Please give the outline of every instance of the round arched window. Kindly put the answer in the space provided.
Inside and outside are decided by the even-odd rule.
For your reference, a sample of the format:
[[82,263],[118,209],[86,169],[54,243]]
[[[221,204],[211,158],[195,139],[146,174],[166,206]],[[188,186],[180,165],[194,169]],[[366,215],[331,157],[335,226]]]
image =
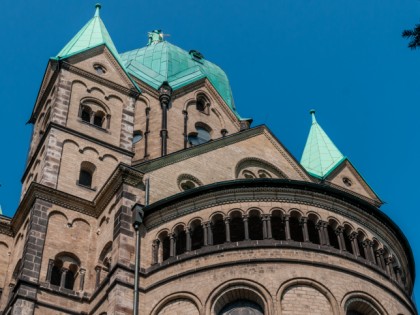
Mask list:
[[208,142],[209,140],[210,142],[211,138],[210,132],[203,127],[199,126],[196,127],[196,132],[189,135],[188,138],[189,143],[193,146]]
[[193,181],[189,180],[183,180],[180,184],[182,190],[188,190],[196,187],[195,183]]
[[136,130],[135,132],[134,130],[133,137],[133,141],[132,139],[133,144],[134,144],[140,141],[141,139],[142,141],[143,136],[142,132],[138,130]]
[[248,300],[240,300],[231,303],[225,306],[219,313],[219,315],[240,315],[244,314],[249,315],[263,315],[263,309],[257,304]]

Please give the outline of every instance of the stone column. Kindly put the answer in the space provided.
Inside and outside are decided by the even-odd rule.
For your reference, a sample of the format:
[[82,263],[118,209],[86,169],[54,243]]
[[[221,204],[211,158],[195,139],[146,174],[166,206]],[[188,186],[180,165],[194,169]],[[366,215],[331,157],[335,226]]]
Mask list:
[[208,244],[208,239],[207,226],[207,222],[203,222],[202,225],[204,238],[204,242],[203,246],[207,246]]
[[245,236],[245,240],[249,240],[250,239],[249,236],[248,218],[247,214],[246,216],[245,214],[243,217],[244,228]]
[[370,245],[371,241],[367,239],[365,241],[364,240],[362,244],[363,246],[364,252],[367,260],[371,261],[369,262],[374,262],[372,256],[372,254],[370,250],[371,249]]
[[291,240],[290,229],[289,221],[290,217],[291,216],[287,214],[285,215],[284,216],[285,232],[286,240]]
[[315,226],[315,227],[318,232],[320,243],[321,245],[325,245],[325,239],[323,230],[322,221],[319,220]]
[[80,273],[80,277],[79,290],[82,291],[84,290],[85,275],[86,271],[84,268],[80,268],[79,273]]
[[187,252],[191,251],[191,245],[192,247],[191,240],[191,229],[187,227],[185,231],[186,233],[186,250]]
[[208,245],[213,245],[213,238],[212,223],[210,222],[207,223],[208,239]]
[[95,284],[95,288],[98,288],[100,284],[101,272],[101,268],[100,266],[96,266],[95,269],[96,275]]
[[384,270],[386,270],[386,266],[384,258],[384,249],[378,249],[376,252],[377,262],[378,260],[378,265]]
[[271,217],[271,215],[268,215],[266,216],[267,220],[267,235],[268,239],[272,239],[273,238],[272,235]]
[[330,242],[328,232],[328,222],[323,221],[322,224],[325,243],[325,245],[330,246]]
[[345,243],[343,234],[344,230],[345,229],[341,226],[338,226],[335,231],[336,234],[338,239],[339,247],[341,251],[346,251]]
[[171,257],[175,256],[176,252],[176,246],[175,237],[174,233],[171,233],[170,236],[170,257]]
[[263,239],[267,239],[268,238],[267,225],[267,219],[265,215],[262,216],[263,233]]
[[394,267],[394,271],[396,276],[396,280],[401,287],[403,285],[402,281],[401,272],[401,268],[399,266],[395,266],[397,267]]
[[69,270],[65,269],[62,269],[61,274],[60,287],[63,288],[65,287],[65,284],[67,272]]
[[389,276],[393,279],[394,279],[394,277],[392,269],[393,258],[390,256],[385,258],[386,269]]
[[359,257],[360,255],[358,245],[357,238],[357,234],[356,232],[352,232],[349,236],[350,241],[351,241],[353,252],[356,257]]
[[310,240],[309,241],[309,236],[307,224],[307,217],[302,217],[300,222],[300,226],[301,224],[303,234],[304,242],[309,242]]
[[230,219],[231,218],[227,217],[224,219],[225,223],[225,228],[226,238],[226,242],[231,242],[230,235]]
[[167,141],[168,137],[167,120],[167,113],[169,109],[169,105],[171,100],[172,90],[172,89],[167,82],[164,82],[159,89],[159,99],[162,111],[162,119],[160,135],[161,137],[161,155],[164,156],[167,154]]
[[160,241],[158,239],[154,239],[152,245],[152,265],[157,264],[158,262],[158,257]]
[[54,260],[52,259],[50,259],[48,263],[48,267],[46,279],[49,282],[51,282],[51,278],[52,270],[54,266]]
[[375,259],[375,255],[373,247],[374,245],[373,241],[369,240],[368,241],[368,249],[371,259],[372,262],[376,264],[377,264],[376,260]]

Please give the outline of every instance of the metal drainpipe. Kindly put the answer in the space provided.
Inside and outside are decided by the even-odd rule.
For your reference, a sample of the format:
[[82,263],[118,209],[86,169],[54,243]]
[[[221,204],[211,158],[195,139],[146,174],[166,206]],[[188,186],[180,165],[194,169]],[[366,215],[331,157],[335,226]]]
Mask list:
[[[135,256],[135,270],[134,289],[133,315],[139,315],[139,279],[140,257],[140,237],[139,230],[144,218],[144,213],[143,206],[139,204],[135,204],[132,209],[133,213],[133,226],[135,230],[136,239]],[[146,207],[149,203],[149,179],[146,179],[145,202]]]

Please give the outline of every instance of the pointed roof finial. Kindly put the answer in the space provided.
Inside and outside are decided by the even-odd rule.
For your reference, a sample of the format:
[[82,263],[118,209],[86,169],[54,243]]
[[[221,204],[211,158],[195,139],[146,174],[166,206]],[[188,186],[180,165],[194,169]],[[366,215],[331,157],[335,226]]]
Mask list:
[[310,112],[311,117],[312,115],[312,122],[313,124],[316,123],[315,111],[316,113],[315,109],[311,109]]
[[96,8],[95,13],[94,17],[95,15],[95,17],[99,16],[100,11],[101,7],[102,7],[100,3],[96,3],[95,8]]

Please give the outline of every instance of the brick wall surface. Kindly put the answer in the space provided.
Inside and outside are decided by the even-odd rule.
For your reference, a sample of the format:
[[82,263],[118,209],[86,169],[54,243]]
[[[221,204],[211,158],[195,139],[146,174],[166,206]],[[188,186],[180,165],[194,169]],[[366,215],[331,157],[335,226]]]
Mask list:
[[199,315],[199,311],[198,311],[196,306],[191,302],[187,300],[182,299],[179,299],[172,301],[165,305],[158,313],[158,315]]
[[308,286],[300,286],[296,285],[286,290],[283,296],[281,301],[282,309],[282,315],[300,315],[304,314],[319,315],[326,315],[333,314],[331,306],[329,302],[325,296],[320,292],[313,288]]

